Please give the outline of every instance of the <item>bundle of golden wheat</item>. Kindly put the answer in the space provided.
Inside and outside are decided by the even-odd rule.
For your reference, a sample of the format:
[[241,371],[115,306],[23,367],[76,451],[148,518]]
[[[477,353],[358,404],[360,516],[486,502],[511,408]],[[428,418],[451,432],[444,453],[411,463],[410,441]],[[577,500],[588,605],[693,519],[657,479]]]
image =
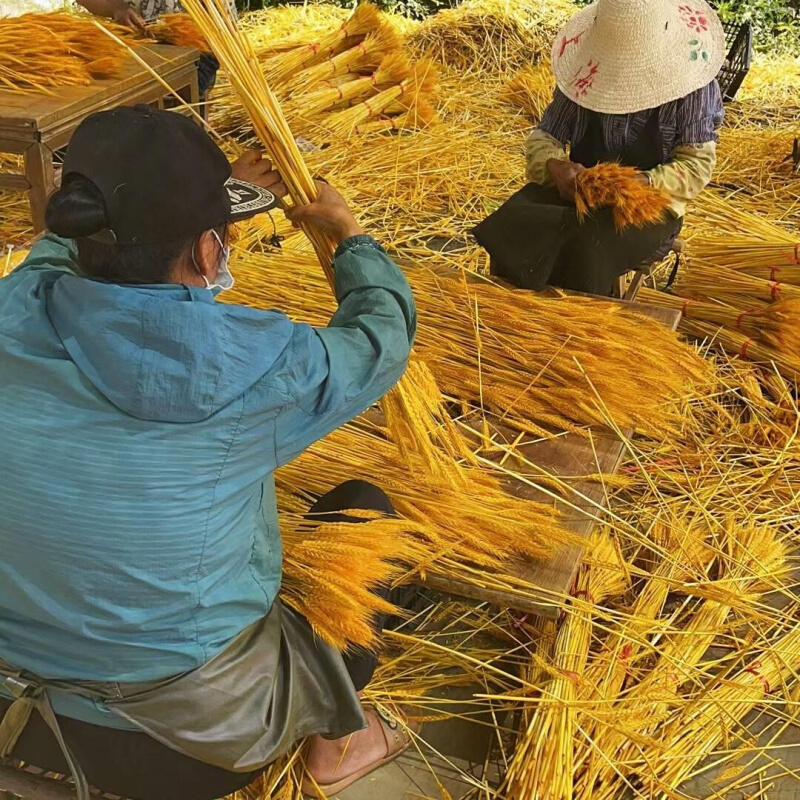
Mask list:
[[[251,45],[238,29],[224,0],[211,0],[207,3],[197,0],[187,0],[186,9],[225,70],[258,134],[285,182],[292,202],[298,204],[309,204],[316,196],[317,190],[277,100],[259,68]],[[313,230],[307,230],[306,234],[311,242],[330,284],[332,284],[331,264],[335,246],[331,238]]]
[[645,289],[640,292],[640,300],[653,305],[681,310],[683,320],[697,320],[722,326],[740,331],[768,346],[791,357],[800,357],[800,299],[781,300],[768,304],[764,304],[742,311],[739,308],[710,302],[691,299],[652,290]]
[[580,570],[555,641],[551,669],[556,676],[545,684],[532,712],[525,714],[523,727],[505,777],[505,796],[514,800],[535,797],[545,800],[565,800],[572,797],[574,740],[577,735],[576,724],[578,689],[587,661],[592,633],[592,616],[597,614],[607,598],[622,594],[628,586],[628,576],[620,560],[618,543],[605,531],[598,531],[590,538],[587,558]]
[[597,783],[602,780],[608,767],[604,752],[615,735],[614,726],[618,713],[615,703],[629,674],[648,645],[648,638],[659,625],[658,620],[670,591],[680,588],[681,584],[704,579],[716,555],[707,543],[708,531],[702,519],[697,520],[656,523],[649,532],[657,548],[650,556],[653,566],[645,565],[648,577],[638,593],[628,615],[613,626],[601,649],[587,665],[581,698],[589,702],[587,711],[581,715],[581,726],[591,747],[584,746],[578,760],[583,772],[576,783],[584,797],[592,797]]
[[[652,319],[630,312],[624,305],[577,297],[544,298],[529,292],[509,290],[484,281],[465,282],[453,274],[411,268],[406,273],[414,291],[421,320],[415,347],[422,358],[432,366],[439,385],[448,395],[496,412],[506,423],[537,435],[550,435],[545,425],[560,430],[579,430],[581,426],[615,424],[660,436],[666,431],[678,431],[685,422],[682,402],[690,395],[712,389],[714,378],[708,364],[662,325]],[[335,306],[309,254],[294,253],[286,247],[279,253],[262,254],[234,252],[234,264],[239,280],[228,296],[234,301],[265,307],[280,307],[293,316],[317,324],[325,324]],[[644,337],[653,346],[632,350],[629,342]],[[289,285],[284,279],[288,269],[294,278]]]
[[780,585],[788,570],[786,544],[777,538],[774,530],[750,524],[741,526],[732,517],[721,521],[720,529],[714,533],[715,549],[719,554],[718,574],[715,580],[691,588],[692,595],[702,598],[687,616],[684,627],[660,639],[657,646],[655,661],[639,679],[627,687],[624,695],[617,703],[618,720],[615,726],[608,729],[602,741],[595,740],[594,746],[602,750],[606,766],[589,796],[600,799],[613,796],[625,779],[620,777],[639,770],[647,771],[647,760],[657,758],[658,748],[654,734],[678,704],[681,685],[703,681],[696,669],[721,631],[734,608],[747,612],[760,600],[762,592]]
[[[48,91],[51,87],[64,86],[89,85],[96,80],[117,75],[126,57],[125,51],[98,30],[90,16],[61,12],[43,14],[27,14],[17,17],[0,17],[0,87],[14,91]],[[129,29],[108,23],[107,27],[120,36],[131,36]]]
[[407,56],[401,51],[396,51],[384,56],[374,73],[361,77],[356,76],[346,82],[317,89],[306,94],[298,94],[293,97],[291,102],[287,104],[287,109],[296,108],[296,113],[304,118],[314,117],[338,104],[348,105],[354,99],[373,94],[402,82],[408,78],[411,73],[411,64]]
[[202,52],[210,52],[210,48],[207,42],[191,18],[187,14],[181,13],[161,14],[152,22],[147,24],[147,31],[156,41],[171,45],[194,48]]
[[326,117],[324,125],[327,130],[338,136],[347,137],[367,121],[381,116],[394,104],[398,102],[408,108],[419,102],[427,103],[437,87],[438,75],[436,68],[431,61],[423,59],[415,63],[409,74],[396,85],[383,90],[368,99]]
[[350,45],[357,43],[356,37],[363,38],[368,34],[378,30],[381,25],[381,16],[377,7],[368,2],[362,2],[357,7],[353,14],[343,23],[339,29],[325,35],[318,41],[301,45],[263,60],[263,67],[271,82],[283,82],[292,78],[291,76],[325,61],[348,49]]
[[675,284],[676,293],[685,297],[722,303],[743,310],[747,310],[754,306],[767,304],[780,300],[795,300],[800,298],[800,287],[780,281],[752,276],[743,271],[720,266],[711,266],[706,263],[697,263],[690,261],[686,268],[681,271]]
[[318,64],[300,71],[291,77],[290,84],[293,91],[310,88],[321,82],[334,77],[348,74],[370,72],[377,68],[386,56],[401,49],[401,40],[391,27],[385,23],[354,46]]
[[750,659],[749,663],[731,678],[721,678],[710,685],[694,704],[672,721],[672,735],[668,747],[654,754],[653,761],[648,763],[641,775],[645,790],[657,793],[675,790],[703,758],[714,751],[717,744],[730,736],[730,732],[746,715],[786,681],[795,677],[800,664],[800,629],[795,620],[786,619],[775,626],[777,632],[758,657]]
[[663,221],[670,202],[667,194],[642,180],[642,173],[631,167],[626,167],[616,163],[610,162],[596,165],[579,173],[576,179],[575,204],[579,221],[592,211],[604,207],[611,207],[614,224],[617,230],[622,231],[629,227],[642,227],[649,224],[655,224]]
[[532,122],[538,123],[552,99],[555,88],[555,80],[548,60],[536,65],[527,65],[512,76],[507,83],[503,95],[504,99],[512,105],[521,109],[529,116]]

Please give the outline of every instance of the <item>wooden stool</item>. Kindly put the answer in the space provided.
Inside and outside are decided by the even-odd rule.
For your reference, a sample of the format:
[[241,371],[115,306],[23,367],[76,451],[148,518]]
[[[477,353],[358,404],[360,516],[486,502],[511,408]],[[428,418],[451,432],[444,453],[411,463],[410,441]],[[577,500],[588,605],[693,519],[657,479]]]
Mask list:
[[[32,766],[18,766],[10,759],[0,759],[0,800],[16,800],[20,798],[27,800],[76,800],[77,794],[74,786],[68,776],[58,777]],[[92,790],[92,796],[100,800],[123,800],[113,795],[105,794]]]
[[[20,173],[0,173],[0,189],[28,190],[34,230],[36,234],[44,229],[44,216],[47,198],[57,186],[53,152],[67,145],[76,127],[90,114],[122,106],[142,103],[163,107],[169,92],[150,72],[129,55],[118,78],[98,81],[89,86],[55,87],[51,94],[14,92],[0,89],[0,152],[24,155],[24,171]],[[194,106],[198,101],[198,92],[196,62],[199,54],[196,49],[163,45],[149,45],[138,48],[137,53],[185,102]]]
[[[627,275],[622,275],[616,280],[612,296],[617,299],[621,299],[627,301],[633,301],[636,297],[645,280],[652,272],[653,264],[644,264],[634,271],[630,281],[626,284]],[[685,242],[680,239],[676,239],[672,244],[670,252],[675,253],[675,264],[674,271],[677,271],[680,261],[681,256],[685,248]]]

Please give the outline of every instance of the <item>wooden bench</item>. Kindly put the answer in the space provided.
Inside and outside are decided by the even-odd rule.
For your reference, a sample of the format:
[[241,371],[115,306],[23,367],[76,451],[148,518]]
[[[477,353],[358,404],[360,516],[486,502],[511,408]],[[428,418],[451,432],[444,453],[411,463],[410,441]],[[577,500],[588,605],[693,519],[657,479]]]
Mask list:
[[[171,93],[143,66],[128,54],[119,77],[98,81],[89,86],[54,87],[51,93],[20,93],[0,89],[0,153],[23,155],[23,172],[0,173],[0,190],[28,190],[35,234],[44,229],[44,214],[48,196],[57,185],[53,154],[68,143],[75,129],[85,117],[93,113],[125,105],[148,104],[163,108]],[[138,48],[137,53],[187,104],[196,105],[199,101],[196,65],[199,54],[196,49],[163,45],[148,45]]]
[[[646,278],[651,274],[653,265],[647,264],[634,271],[629,281],[626,275],[620,276],[615,283],[613,295],[616,299],[631,301],[635,299]],[[675,256],[675,270],[680,265],[680,261],[686,245],[682,239],[677,239],[672,244],[671,251]]]

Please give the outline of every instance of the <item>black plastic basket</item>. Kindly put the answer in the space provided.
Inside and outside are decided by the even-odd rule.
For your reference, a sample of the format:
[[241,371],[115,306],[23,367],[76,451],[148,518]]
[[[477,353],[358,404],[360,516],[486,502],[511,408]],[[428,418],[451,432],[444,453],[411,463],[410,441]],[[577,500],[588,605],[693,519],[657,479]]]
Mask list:
[[728,51],[727,57],[717,77],[722,92],[723,102],[733,100],[750,68],[752,48],[752,24],[748,21],[742,24],[730,22],[723,23]]

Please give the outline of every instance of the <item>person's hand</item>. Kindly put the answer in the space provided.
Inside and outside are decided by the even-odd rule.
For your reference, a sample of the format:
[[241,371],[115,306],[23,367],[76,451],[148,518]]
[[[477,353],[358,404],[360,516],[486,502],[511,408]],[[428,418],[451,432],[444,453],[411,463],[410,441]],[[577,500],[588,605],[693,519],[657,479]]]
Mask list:
[[338,192],[325,182],[317,181],[318,197],[312,203],[287,209],[286,216],[296,228],[302,225],[307,225],[325,233],[332,235],[338,244],[353,236],[363,234],[362,230],[344,199]]
[[123,0],[119,4],[118,8],[114,12],[112,18],[116,23],[130,28],[143,35],[146,35],[146,29],[144,21],[138,13]]
[[550,159],[547,163],[547,170],[557,189],[562,199],[574,202],[576,190],[576,178],[579,173],[586,169],[582,165],[571,161],[560,159]]
[[234,178],[254,184],[270,191],[278,198],[286,197],[287,189],[278,171],[274,169],[270,160],[264,157],[259,150],[249,150],[231,164],[232,174]]

